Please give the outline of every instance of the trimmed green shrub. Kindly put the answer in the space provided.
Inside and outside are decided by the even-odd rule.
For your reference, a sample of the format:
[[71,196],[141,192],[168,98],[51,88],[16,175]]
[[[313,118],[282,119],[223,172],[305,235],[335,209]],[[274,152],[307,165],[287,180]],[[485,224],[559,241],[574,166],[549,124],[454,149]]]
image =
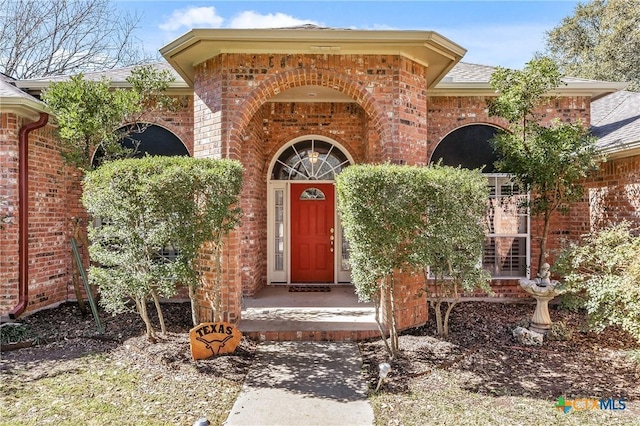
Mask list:
[[[89,228],[91,258],[93,263],[89,275],[91,282],[100,288],[102,305],[110,312],[117,313],[129,308],[129,300],[134,299],[138,311],[147,326],[147,334],[152,338],[154,333],[146,313],[146,300],[150,295],[157,302],[157,295],[170,296],[174,294],[178,282],[188,285],[192,301],[193,321],[197,323],[194,300],[195,290],[202,279],[197,263],[200,248],[207,242],[213,246],[214,259],[218,261],[217,274],[221,273],[219,258],[224,236],[238,224],[241,212],[237,205],[242,183],[242,168],[239,162],[228,160],[195,159],[187,157],[146,157],[142,159],[131,159],[111,161],[86,174],[84,181],[83,203],[91,215],[102,220],[102,225]],[[172,246],[179,251],[175,259],[162,256],[162,249]],[[219,291],[219,281],[213,284],[214,292]]]
[[479,267],[484,236],[482,224],[487,197],[486,181],[479,172],[440,166],[416,167],[389,165],[355,165],[344,170],[336,179],[339,211],[350,247],[350,259],[352,278],[360,299],[374,301],[381,332],[385,335],[380,319],[380,307],[384,310],[391,343],[387,348],[393,356],[397,350],[397,335],[394,314],[395,309],[394,290],[395,271],[401,270],[414,272],[429,269],[436,276],[434,296],[440,302],[434,302],[438,308],[445,297],[458,297],[460,293],[483,284],[487,276]]

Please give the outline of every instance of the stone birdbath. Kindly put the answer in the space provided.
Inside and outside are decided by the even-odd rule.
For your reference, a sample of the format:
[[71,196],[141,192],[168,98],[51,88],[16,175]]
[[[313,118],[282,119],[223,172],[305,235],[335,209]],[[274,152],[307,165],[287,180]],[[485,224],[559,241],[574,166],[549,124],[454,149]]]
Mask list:
[[560,294],[564,293],[564,289],[558,288],[559,281],[550,280],[550,265],[545,262],[542,266],[538,277],[533,280],[525,279],[519,279],[519,285],[536,299],[536,307],[532,319],[530,329],[538,333],[546,334],[550,328],[552,323],[548,308],[548,302]]

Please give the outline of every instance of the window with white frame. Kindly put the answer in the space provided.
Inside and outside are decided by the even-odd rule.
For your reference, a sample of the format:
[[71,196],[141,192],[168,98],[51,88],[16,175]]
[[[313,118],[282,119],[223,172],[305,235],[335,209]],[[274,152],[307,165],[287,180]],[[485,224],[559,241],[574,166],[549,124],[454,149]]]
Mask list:
[[524,204],[527,200],[528,196],[506,175],[488,174],[489,197],[485,219],[486,231],[482,262],[485,269],[491,273],[494,278],[500,278],[523,277],[527,276],[529,255],[529,218],[528,209]]

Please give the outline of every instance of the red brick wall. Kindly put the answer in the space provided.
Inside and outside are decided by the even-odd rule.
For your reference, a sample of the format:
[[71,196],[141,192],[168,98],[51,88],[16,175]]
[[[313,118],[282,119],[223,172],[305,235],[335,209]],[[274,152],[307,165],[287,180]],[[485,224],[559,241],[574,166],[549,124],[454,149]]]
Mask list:
[[399,62],[399,69],[398,84],[394,85],[392,127],[394,129],[391,143],[386,142],[383,147],[384,159],[398,164],[421,165],[426,165],[428,161],[427,116],[426,68],[406,58],[402,58]]
[[[489,116],[486,102],[488,97],[480,96],[458,97],[438,97],[427,97],[428,113],[428,157],[430,157],[440,141],[448,134],[459,127],[471,124],[491,124],[505,129],[507,124],[504,120]],[[556,117],[563,121],[571,121],[582,120],[585,124],[589,124],[590,112],[590,99],[586,97],[567,97],[558,99],[548,99],[546,104],[539,108],[537,112],[543,123],[548,123]],[[558,249],[562,240],[569,236],[569,217],[558,213],[552,218],[548,244],[548,249],[553,251]],[[531,273],[534,277],[538,269],[538,260],[540,249],[540,237],[542,230],[542,224],[540,218],[531,218]],[[493,280],[492,286],[495,292],[501,295],[518,296],[525,294],[520,288],[516,280],[503,280]],[[550,256],[547,261],[552,262],[554,257]]]
[[425,282],[423,274],[415,274],[396,272],[395,281],[395,299],[396,307],[395,312],[396,326],[398,330],[402,330],[422,325],[426,323],[428,319],[428,309],[427,294],[425,290]]
[[[428,110],[427,115],[428,128],[427,132],[428,144],[428,157],[430,158],[437,145],[448,133],[462,126],[472,124],[491,124],[505,129],[508,123],[503,119],[488,116],[487,101],[488,97],[483,96],[453,97],[436,96],[438,97],[427,97]],[[580,120],[588,125],[590,121],[590,99],[586,97],[567,97],[556,99],[551,99],[537,111],[543,123],[547,123],[556,118],[566,122]]]
[[[266,188],[268,167],[279,148],[296,137],[313,134],[329,137],[344,146],[358,163],[389,161],[408,164],[426,164],[439,141],[450,132],[463,125],[480,123],[504,126],[505,122],[488,116],[485,97],[429,97],[425,87],[425,67],[399,56],[345,55],[284,55],[221,54],[197,66],[193,96],[180,97],[184,107],[175,113],[152,117],[152,121],[174,132],[185,144],[194,157],[240,159],[245,166],[242,206],[245,213],[241,228],[229,235],[222,259],[224,271],[221,299],[226,320],[235,321],[240,314],[241,296],[256,294],[266,283]],[[79,177],[63,173],[51,130],[47,128],[31,134],[32,176],[32,224],[30,230],[32,283],[30,309],[68,299],[70,257],[68,243],[73,218],[85,217],[77,198],[80,192]],[[622,218],[629,210],[632,219],[638,217],[631,208],[637,203],[638,157],[613,161],[603,167],[600,175],[588,181],[593,193],[601,194],[608,188],[605,200],[610,205],[607,216]],[[12,115],[3,113],[0,134],[3,185],[0,195],[6,195],[12,209],[17,202],[17,132],[23,121]],[[416,296],[423,280],[403,275],[398,280],[398,327],[403,328],[426,321],[426,302]],[[3,283],[1,308],[7,310],[14,305],[17,289],[17,267],[12,260],[17,256],[17,224],[9,224],[1,234],[3,255],[0,264]],[[287,89],[305,85],[323,86],[347,95],[354,100],[350,103],[269,103],[273,97]],[[581,119],[588,123],[590,99],[585,96],[550,100],[539,112],[547,120],[557,117],[565,121]],[[554,219],[549,247],[555,247],[561,236],[577,234],[590,227],[588,203],[586,199],[572,208],[573,216]],[[199,291],[201,320],[213,318],[211,291],[214,279],[211,267],[215,262],[205,250],[203,257],[206,285]],[[520,294],[516,280],[495,281],[494,289],[501,294]],[[534,236],[540,232],[540,221],[532,220],[532,270],[536,271],[538,244]],[[620,194],[633,193],[624,201]]]
[[[32,131],[29,135],[29,241],[29,283],[27,312],[67,300],[71,263],[69,238],[70,234],[69,219],[78,212],[78,194],[74,192],[58,151],[53,127],[48,125],[43,128]],[[0,301],[0,313],[5,314],[18,303],[18,241],[19,237],[18,214],[18,133],[20,128],[30,122],[15,115],[2,113],[2,193],[8,195],[8,199],[14,218],[0,234],[2,253],[0,257],[0,272],[2,276],[2,297]]]
[[585,191],[582,200],[571,206],[570,234],[572,238],[576,239],[585,234],[626,220],[635,228],[640,229],[640,155],[611,159],[601,164],[597,172],[593,173],[584,183]]
[[[389,161],[408,164],[426,164],[439,141],[452,130],[465,124],[490,123],[504,127],[504,121],[488,116],[485,97],[428,97],[425,87],[425,68],[405,58],[392,56],[348,55],[270,55],[222,54],[196,67],[195,100],[195,156],[241,158],[246,167],[243,206],[246,215],[235,247],[240,247],[239,253],[229,246],[227,256],[240,256],[242,287],[245,295],[253,295],[265,284],[266,270],[266,177],[270,161],[281,146],[296,137],[307,134],[325,135],[345,146],[358,162]],[[316,85],[331,88],[350,96],[353,100],[351,104],[269,103],[270,99],[287,89],[306,85]],[[549,101],[539,112],[545,121],[557,117],[564,120],[589,119],[589,98],[573,97]],[[500,288],[508,293],[518,285],[514,280],[499,282]],[[566,231],[564,223],[557,220],[558,229],[553,231],[562,236]],[[536,232],[538,224],[534,221],[532,228]]]
[[0,230],[0,314],[4,314],[9,311],[18,303],[18,238],[19,234],[18,223],[18,204],[19,200],[18,185],[18,132],[22,122],[16,114],[0,113],[0,220],[6,216],[11,216],[2,223],[3,229]]
[[242,273],[242,287],[244,295],[254,295],[266,285],[267,275],[267,214],[266,203],[267,189],[266,180],[267,168],[265,161],[267,145],[264,141],[264,125],[263,110],[260,110],[251,121],[243,147],[242,156],[244,164],[244,183],[241,201],[244,215],[242,219],[241,263]]

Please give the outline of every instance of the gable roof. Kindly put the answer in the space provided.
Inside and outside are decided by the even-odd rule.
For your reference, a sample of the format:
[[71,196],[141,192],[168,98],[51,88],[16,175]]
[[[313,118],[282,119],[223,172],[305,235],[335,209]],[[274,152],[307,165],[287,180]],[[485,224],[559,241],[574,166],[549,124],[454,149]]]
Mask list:
[[464,48],[433,31],[359,30],[328,28],[308,25],[301,27],[266,29],[193,29],[160,49],[161,53],[191,87],[194,83],[195,67],[209,59],[224,53],[273,54],[345,54],[400,55],[426,66],[427,88],[430,88],[444,77],[466,52]]
[[597,145],[602,152],[614,157],[624,155],[634,155],[640,152],[640,92],[619,91],[606,96],[592,102],[591,107],[591,133],[598,138]]
[[7,112],[12,112],[22,116],[25,116],[31,119],[37,119],[40,112],[46,112],[47,108],[45,104],[36,98],[28,94],[16,87],[16,80],[4,74],[0,73],[0,111]]

